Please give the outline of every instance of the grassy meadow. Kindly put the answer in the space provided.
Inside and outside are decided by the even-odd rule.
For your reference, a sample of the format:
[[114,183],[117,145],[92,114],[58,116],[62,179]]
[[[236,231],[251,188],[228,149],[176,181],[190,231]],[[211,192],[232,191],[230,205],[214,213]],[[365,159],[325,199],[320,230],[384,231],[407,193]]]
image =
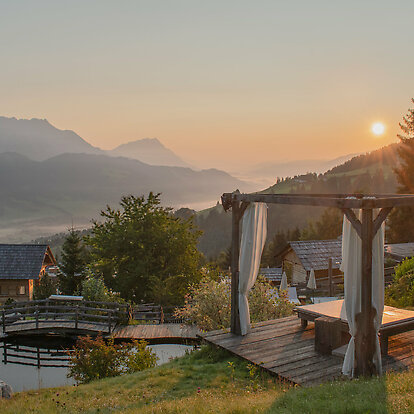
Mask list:
[[15,394],[13,399],[0,401],[0,410],[1,414],[52,413],[227,413],[319,413],[414,413],[414,373],[410,372],[390,375],[369,380],[338,381],[311,388],[295,387],[285,384],[223,351],[218,351],[206,346],[202,349],[153,369],[134,374],[100,380],[84,385],[46,389]]

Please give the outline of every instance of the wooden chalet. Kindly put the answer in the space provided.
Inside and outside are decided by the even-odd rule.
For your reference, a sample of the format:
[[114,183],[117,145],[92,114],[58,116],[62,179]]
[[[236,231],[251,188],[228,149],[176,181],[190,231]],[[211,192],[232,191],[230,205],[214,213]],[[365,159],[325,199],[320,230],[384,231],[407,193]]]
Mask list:
[[16,301],[25,301],[33,299],[33,291],[34,287],[40,280],[46,272],[48,267],[56,267],[56,261],[48,245],[22,244],[0,244],[0,305],[5,303],[7,299],[11,298]]
[[279,287],[282,277],[282,267],[279,267],[275,268],[262,268],[259,270],[259,274],[265,278],[269,283],[275,286]]
[[385,247],[385,256],[397,262],[402,262],[405,258],[409,258],[414,257],[414,243],[410,242],[408,243],[387,244]]
[[282,266],[292,284],[295,285],[305,285],[308,281],[311,270],[314,270],[318,288],[322,285],[327,285],[330,266],[332,270],[332,276],[335,281],[343,283],[343,274],[339,269],[341,261],[341,254],[342,242],[338,239],[332,240],[291,241],[279,256],[282,260]]

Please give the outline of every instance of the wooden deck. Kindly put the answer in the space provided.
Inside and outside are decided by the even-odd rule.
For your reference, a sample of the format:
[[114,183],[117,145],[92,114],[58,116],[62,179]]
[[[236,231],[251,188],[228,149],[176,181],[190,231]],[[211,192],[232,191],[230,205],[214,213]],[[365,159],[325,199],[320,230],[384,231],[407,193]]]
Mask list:
[[[282,379],[295,384],[310,386],[341,377],[341,370],[343,361],[341,357],[329,355],[321,355],[314,350],[314,327],[313,322],[303,329],[297,315],[284,318],[258,323],[253,325],[250,333],[244,337],[231,334],[222,330],[203,334],[199,336],[209,343],[225,349],[246,360],[262,367],[266,370]],[[388,356],[383,357],[383,367],[385,371],[396,370],[404,370],[414,365],[413,360],[414,331],[410,331],[390,338]]]
[[175,342],[198,341],[200,332],[198,327],[179,324],[144,324],[138,325],[120,326],[115,328],[112,337],[115,339],[135,339],[139,340],[143,339],[151,343],[169,342],[167,343]]

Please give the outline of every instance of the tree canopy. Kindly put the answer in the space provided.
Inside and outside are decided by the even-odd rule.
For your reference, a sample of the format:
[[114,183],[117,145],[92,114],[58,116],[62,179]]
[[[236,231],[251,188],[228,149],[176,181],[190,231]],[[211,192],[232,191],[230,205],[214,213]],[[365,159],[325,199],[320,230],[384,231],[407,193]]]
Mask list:
[[[400,141],[400,145],[397,149],[401,164],[394,168],[398,183],[398,193],[414,194],[414,108],[408,110],[408,114],[403,117],[403,121],[399,124],[403,134],[397,134]],[[389,227],[388,242],[406,242],[413,241],[414,229],[414,207],[400,207],[393,210],[389,219]],[[411,100],[414,104],[414,99]]]
[[174,217],[171,208],[161,207],[160,202],[160,194],[151,193],[146,197],[137,197],[132,195],[121,197],[120,208],[114,209],[109,206],[101,212],[102,222],[94,220],[91,235],[86,238],[86,242],[91,248],[92,263],[96,271],[102,274],[106,285],[115,292],[119,292],[124,299],[136,302],[142,301],[149,302],[153,301],[164,304],[177,304],[182,303],[187,286],[199,279],[199,264],[201,255],[197,249],[197,242],[201,232],[196,229],[191,220]]

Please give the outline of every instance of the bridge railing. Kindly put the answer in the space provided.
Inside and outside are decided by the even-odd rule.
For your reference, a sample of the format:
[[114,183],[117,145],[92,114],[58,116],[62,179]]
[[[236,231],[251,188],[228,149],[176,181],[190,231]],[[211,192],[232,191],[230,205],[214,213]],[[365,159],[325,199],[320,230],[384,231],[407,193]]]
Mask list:
[[[35,329],[44,328],[45,324],[52,326],[57,323],[69,325],[71,328],[80,329],[80,323],[93,324],[95,328],[106,328],[109,334],[117,323],[127,323],[130,316],[130,310],[128,305],[111,302],[95,302],[89,301],[69,302],[47,299],[26,302],[17,302],[11,305],[7,305],[1,308],[1,323],[3,332],[6,333],[11,330],[16,330],[18,326],[31,324],[29,329]],[[22,326],[20,330],[24,330]]]

